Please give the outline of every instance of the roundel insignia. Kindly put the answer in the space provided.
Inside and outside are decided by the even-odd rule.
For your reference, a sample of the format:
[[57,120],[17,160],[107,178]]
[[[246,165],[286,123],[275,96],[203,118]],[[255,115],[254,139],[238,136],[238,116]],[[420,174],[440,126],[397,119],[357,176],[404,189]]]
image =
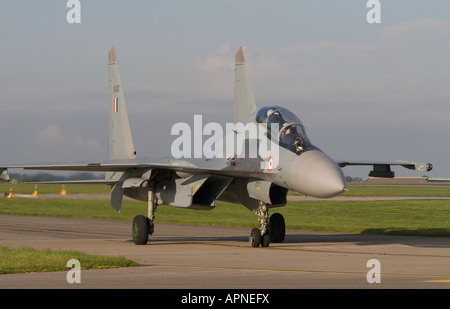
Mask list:
[[271,155],[268,160],[268,166],[267,170],[270,172],[272,171],[274,163],[273,161],[273,157]]

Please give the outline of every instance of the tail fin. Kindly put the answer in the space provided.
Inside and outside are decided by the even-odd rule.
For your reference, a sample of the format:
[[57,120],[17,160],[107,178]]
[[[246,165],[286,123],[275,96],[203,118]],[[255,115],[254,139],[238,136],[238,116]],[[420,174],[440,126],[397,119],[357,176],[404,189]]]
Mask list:
[[136,155],[133,142],[125,103],[124,94],[121,82],[116,54],[114,46],[110,50],[108,57],[109,92],[109,98],[110,108],[109,112],[110,124],[110,159],[134,159]]
[[257,110],[249,77],[247,71],[242,45],[237,51],[235,55],[235,74],[234,97],[234,123],[241,122],[249,115]]

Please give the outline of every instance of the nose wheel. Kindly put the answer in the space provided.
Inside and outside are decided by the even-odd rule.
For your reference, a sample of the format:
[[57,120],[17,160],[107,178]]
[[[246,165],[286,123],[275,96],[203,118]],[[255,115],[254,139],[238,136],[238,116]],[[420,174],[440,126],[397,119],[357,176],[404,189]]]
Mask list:
[[285,238],[285,222],[284,218],[281,214],[277,213],[274,214],[269,218],[268,208],[266,203],[260,202],[259,208],[256,212],[261,226],[260,228],[253,228],[250,235],[249,239],[251,247],[268,247],[271,242],[278,243],[282,243]]

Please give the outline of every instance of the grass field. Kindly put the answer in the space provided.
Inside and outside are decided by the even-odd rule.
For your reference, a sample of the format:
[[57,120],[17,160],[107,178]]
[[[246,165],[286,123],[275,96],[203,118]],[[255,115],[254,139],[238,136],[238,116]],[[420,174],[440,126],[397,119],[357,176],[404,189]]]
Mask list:
[[[281,212],[285,217],[287,229],[338,232],[430,236],[450,236],[450,201],[444,200],[378,201],[291,201],[285,207],[273,209],[272,212]],[[54,199],[26,199],[17,198],[0,200],[0,214],[45,216],[82,217],[132,221],[136,214],[146,214],[147,208],[146,203],[128,200],[124,201],[121,212],[117,213],[110,205],[108,200]],[[201,211],[164,206],[159,206],[156,213],[156,222],[163,222],[193,224],[254,227],[258,225],[256,215],[251,211],[240,205],[218,202],[216,208],[211,211]],[[382,195],[397,196],[450,196],[450,187],[388,187],[354,186],[344,194],[352,196],[378,196]],[[68,193],[79,193],[86,192],[88,188],[90,193],[106,193],[110,189],[105,186],[95,186],[75,185],[66,187]],[[61,186],[49,185],[42,191],[49,193],[59,193]],[[28,193],[34,191],[34,186],[28,185],[22,185],[19,192]],[[17,192],[15,187],[12,192]]]
[[63,188],[67,191],[68,194],[87,193],[93,194],[98,193],[109,193],[111,188],[106,185],[97,185],[75,184],[59,185],[61,184],[40,184],[38,185],[22,183],[15,184],[5,183],[0,183],[0,192],[10,192],[11,189],[13,193],[27,194],[31,194],[37,189],[38,193],[41,194],[60,193]]
[[[284,207],[274,209],[270,212],[278,212],[284,214],[287,229],[298,230],[325,231],[344,233],[353,233],[450,237],[450,201],[446,200],[371,201],[321,201],[291,201]],[[147,208],[146,203],[134,201],[124,200],[120,214],[111,208],[109,200],[63,199],[40,199],[16,198],[10,199],[2,198],[0,202],[0,214],[15,215],[48,216],[95,218],[114,220],[126,220],[131,222],[136,214],[146,214]],[[45,271],[67,271],[66,263],[69,259],[76,258],[82,261],[83,269],[135,266],[134,262],[122,258],[95,256],[87,255],[79,252],[42,250],[36,250],[28,248],[16,249],[0,247],[0,273],[11,273]],[[156,221],[188,224],[257,227],[257,217],[253,212],[240,205],[218,202],[216,208],[210,211],[202,211],[163,206],[159,206],[156,213]],[[450,187],[349,186],[350,192],[343,193],[346,196],[391,196],[450,197]],[[65,185],[66,194],[91,193],[108,193],[110,189],[106,186]],[[32,194],[36,186],[29,184],[17,184],[13,185],[2,183],[0,187],[0,192],[10,192],[24,194]],[[38,185],[38,194],[59,193],[62,189],[61,185]]]
[[109,257],[98,255],[92,255],[74,251],[50,250],[38,250],[30,248],[26,248],[14,249],[6,247],[0,247],[0,274],[11,274],[16,273],[39,272],[62,271],[68,271],[67,262],[72,259],[77,259],[82,267],[82,269],[100,269],[139,266],[139,264],[122,257]]
[[[342,196],[409,196],[416,197],[423,196],[450,197],[450,186],[384,186],[375,186],[353,185],[349,184],[348,187],[349,191],[342,194]],[[110,193],[110,187],[106,185],[94,185],[68,184],[63,186],[68,194],[89,193],[93,194],[98,193]],[[9,192],[10,188],[14,193],[31,194],[35,191],[35,185],[23,183],[16,184],[4,183],[0,183],[0,192]],[[63,189],[62,185],[50,184],[38,184],[37,189],[39,194],[59,193]],[[299,194],[291,191],[289,194]]]

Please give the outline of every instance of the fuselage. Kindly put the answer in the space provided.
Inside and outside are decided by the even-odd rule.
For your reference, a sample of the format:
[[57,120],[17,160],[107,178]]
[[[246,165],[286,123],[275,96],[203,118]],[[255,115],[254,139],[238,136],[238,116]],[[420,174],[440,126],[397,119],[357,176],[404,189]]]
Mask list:
[[297,116],[285,108],[273,106],[263,108],[247,117],[242,123],[234,124],[226,133],[223,139],[215,141],[214,153],[207,153],[203,158],[168,158],[161,161],[172,168],[150,169],[142,175],[132,175],[136,181],[129,187],[125,186],[124,195],[146,202],[148,185],[155,173],[158,175],[154,188],[159,204],[196,209],[213,209],[216,200],[243,204],[250,209],[256,209],[261,201],[272,207],[285,206],[288,189],[310,196],[320,198],[328,198],[341,194],[345,188],[345,178],[340,167],[333,160],[317,147],[312,144],[306,133],[303,125]]
[[340,194],[344,191],[346,185],[344,175],[340,167],[327,155],[317,147],[313,145],[306,133],[305,128],[300,120],[295,114],[284,108],[276,106],[268,106],[261,109],[248,117],[248,121],[253,121],[258,124],[263,124],[267,127],[266,138],[271,144],[270,148],[274,150],[269,156],[267,160],[267,180],[272,181],[277,185],[310,196],[320,198],[328,198],[336,196]]

